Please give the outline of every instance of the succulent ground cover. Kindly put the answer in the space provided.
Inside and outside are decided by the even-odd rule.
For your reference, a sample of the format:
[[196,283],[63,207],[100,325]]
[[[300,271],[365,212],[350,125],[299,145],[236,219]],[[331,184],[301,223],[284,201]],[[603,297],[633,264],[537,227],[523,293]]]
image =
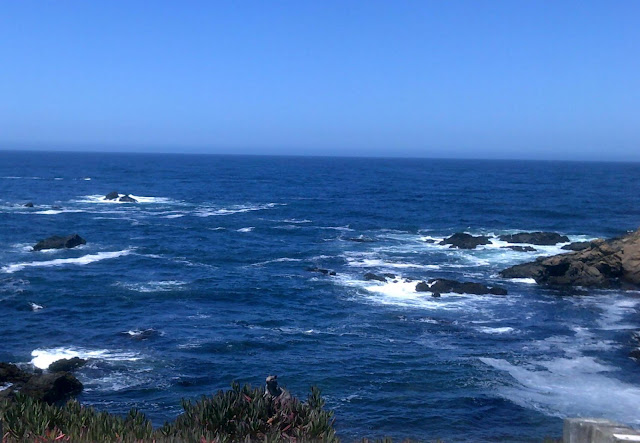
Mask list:
[[0,403],[0,417],[4,443],[23,441],[43,442],[58,441],[166,442],[189,441],[197,442],[278,441],[317,441],[336,442],[333,413],[324,409],[324,402],[318,389],[313,387],[305,403],[293,397],[271,398],[265,397],[263,389],[234,383],[230,390],[218,392],[211,396],[204,396],[196,402],[183,400],[184,412],[172,422],[165,423],[162,427],[154,429],[142,412],[133,409],[124,417],[97,411],[90,407],[81,406],[77,401],[72,400],[61,406],[47,404],[19,394],[12,401],[6,400]]

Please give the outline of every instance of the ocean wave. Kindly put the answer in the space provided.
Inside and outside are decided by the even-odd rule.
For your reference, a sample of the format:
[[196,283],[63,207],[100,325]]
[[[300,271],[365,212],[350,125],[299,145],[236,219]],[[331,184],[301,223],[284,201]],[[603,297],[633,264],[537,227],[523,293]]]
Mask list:
[[510,327],[478,327],[477,330],[484,333],[491,334],[502,334],[515,332],[514,328]]
[[47,215],[55,215],[63,213],[77,213],[86,212],[82,210],[68,209],[48,209],[50,210],[46,210],[33,212],[34,214]]
[[254,227],[245,227],[243,228],[237,229],[237,232],[246,233],[253,231],[256,228]]
[[130,249],[112,252],[101,252],[94,254],[90,254],[76,258],[54,259],[55,260],[27,262],[12,264],[2,267],[1,270],[6,273],[12,273],[23,270],[28,267],[51,267],[69,265],[85,265],[106,259],[110,259],[128,255],[131,251]]
[[227,208],[202,208],[197,211],[193,214],[199,217],[222,216],[231,215],[233,214],[272,209],[278,206],[282,206],[287,205],[282,203],[265,203],[267,204],[249,205],[237,205],[231,206]]
[[174,280],[167,280],[165,281],[152,281],[137,283],[126,283],[118,282],[116,285],[132,291],[144,293],[157,292],[167,292],[185,290],[184,286],[187,285],[187,282]]
[[[137,200],[138,203],[168,204],[175,203],[179,203],[174,200],[164,197],[156,197],[140,196],[132,194],[127,194],[131,197]],[[126,202],[122,202],[115,199],[111,200],[106,200],[104,195],[87,195],[76,201],[76,202],[81,203],[92,203],[115,204],[126,204]],[[119,194],[120,198],[126,194]]]
[[263,266],[267,264],[285,262],[299,262],[303,261],[302,259],[298,259],[292,258],[284,257],[282,258],[274,259],[261,262],[254,263],[249,266]]
[[640,402],[640,387],[623,382],[609,375],[615,368],[602,364],[592,357],[581,356],[573,358],[561,358],[545,361],[535,361],[528,364],[515,365],[503,359],[487,358],[480,358],[481,362],[499,371],[508,373],[515,382],[498,388],[497,393],[501,396],[522,407],[540,411],[548,415],[564,418],[570,416],[596,416],[636,425],[640,424],[640,418],[637,413],[637,406]]
[[76,357],[84,359],[95,359],[109,361],[136,361],[141,359],[140,355],[136,353],[119,351],[114,351],[105,349],[93,350],[89,350],[81,348],[69,347],[60,347],[56,348],[35,349],[31,354],[32,358],[31,363],[36,367],[42,369],[47,369],[51,363],[63,359],[68,359]]

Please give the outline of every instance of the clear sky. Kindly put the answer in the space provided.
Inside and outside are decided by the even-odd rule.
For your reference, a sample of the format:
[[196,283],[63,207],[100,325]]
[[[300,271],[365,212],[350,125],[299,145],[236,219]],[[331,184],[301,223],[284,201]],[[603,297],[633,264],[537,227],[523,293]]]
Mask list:
[[0,149],[35,149],[198,152],[212,153],[554,159],[640,161],[640,0],[593,1],[361,0],[113,1],[4,1],[0,2]]

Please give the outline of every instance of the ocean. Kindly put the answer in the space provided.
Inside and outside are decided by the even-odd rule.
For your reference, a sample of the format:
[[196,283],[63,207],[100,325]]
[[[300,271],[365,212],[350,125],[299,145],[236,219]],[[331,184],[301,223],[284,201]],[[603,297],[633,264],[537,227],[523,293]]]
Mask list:
[[[535,252],[513,251],[501,240],[474,250],[452,249],[437,243],[458,231],[492,236],[523,231],[555,231],[577,241],[621,235],[640,226],[640,163],[618,163],[282,157],[144,154],[23,152],[0,151],[0,360],[43,368],[60,357],[80,356],[91,360],[76,373],[85,386],[80,402],[118,414],[139,407],[157,426],[181,413],[180,399],[194,399],[229,387],[232,381],[260,386],[271,373],[293,394],[305,399],[311,385],[318,385],[335,416],[337,433],[344,441],[382,437],[468,441],[540,441],[545,436],[561,436],[563,417],[598,415],[640,427],[640,365],[627,356],[634,345],[632,333],[640,328],[640,292],[609,290],[563,290],[541,287],[528,280],[504,280],[497,275],[502,268],[561,252],[560,246],[535,246]],[[507,296],[444,294],[439,298],[415,291],[416,281],[445,278],[505,287]],[[31,247],[44,237],[79,233],[88,243],[75,249],[32,252]],[[108,202],[102,197],[113,190],[138,198],[138,203]],[[364,279],[366,272],[394,274],[386,282]],[[313,267],[336,272],[334,276],[313,271]]]

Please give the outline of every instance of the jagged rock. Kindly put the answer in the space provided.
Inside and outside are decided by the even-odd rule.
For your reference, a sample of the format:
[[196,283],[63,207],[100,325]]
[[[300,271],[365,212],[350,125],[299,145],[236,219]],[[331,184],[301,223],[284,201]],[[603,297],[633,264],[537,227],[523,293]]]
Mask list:
[[33,202],[29,202],[23,205],[24,207],[33,208],[34,206]]
[[463,233],[456,233],[451,236],[445,239],[438,244],[445,245],[449,244],[452,249],[454,247],[462,249],[475,249],[479,245],[491,244],[491,242],[487,236],[473,236],[469,234]]
[[119,194],[117,191],[113,191],[109,193],[104,197],[104,200],[116,200],[119,198]]
[[511,245],[513,246],[506,246],[500,247],[504,249],[509,249],[520,252],[533,252],[537,251],[536,249],[530,246],[517,246]]
[[590,243],[589,247],[582,250],[539,259],[534,262],[517,265],[500,272],[501,276],[508,278],[534,278],[538,284],[608,288],[613,287],[632,287],[636,288],[640,286],[640,230],[625,236],[609,240],[596,240]]
[[81,245],[86,244],[86,240],[81,237],[77,234],[73,234],[65,237],[57,236],[53,236],[48,238],[44,240],[39,241],[33,248],[34,251],[39,251],[45,249],[51,249],[72,248]]
[[573,251],[580,251],[586,249],[591,245],[591,241],[585,241],[581,242],[574,242],[564,246],[560,249],[566,250]]
[[121,197],[120,197],[118,201],[123,202],[127,202],[134,203],[138,202],[136,199],[127,194]]
[[436,240],[432,239],[427,239],[423,241],[426,243],[430,243],[428,244],[436,243]]
[[365,280],[374,280],[384,282],[386,282],[386,277],[369,272],[364,275]]
[[61,359],[54,362],[49,365],[48,370],[51,372],[70,372],[76,369],[85,365],[87,361],[86,359],[82,359],[78,357],[74,357],[70,359]]
[[69,397],[80,393],[84,386],[74,376],[67,372],[45,373],[30,373],[19,368],[15,365],[6,363],[0,363],[0,384],[11,383],[9,387],[0,391],[0,400],[11,397],[17,392],[30,396],[37,400],[44,401],[51,404],[65,399]]
[[306,271],[312,272],[316,272],[320,273],[324,275],[335,276],[336,274],[336,272],[334,271],[322,268],[314,267],[310,267],[306,269],[308,270]]
[[519,233],[506,235],[500,235],[498,239],[511,243],[525,243],[537,245],[553,245],[560,243],[568,242],[569,238],[563,235],[551,232],[533,232],[529,233],[523,232]]
[[426,282],[421,282],[416,285],[416,292],[431,292],[432,294],[451,293],[483,295],[489,294],[498,295],[507,295],[507,290],[498,286],[490,287],[474,282],[459,282],[454,280],[444,279],[433,279]]

